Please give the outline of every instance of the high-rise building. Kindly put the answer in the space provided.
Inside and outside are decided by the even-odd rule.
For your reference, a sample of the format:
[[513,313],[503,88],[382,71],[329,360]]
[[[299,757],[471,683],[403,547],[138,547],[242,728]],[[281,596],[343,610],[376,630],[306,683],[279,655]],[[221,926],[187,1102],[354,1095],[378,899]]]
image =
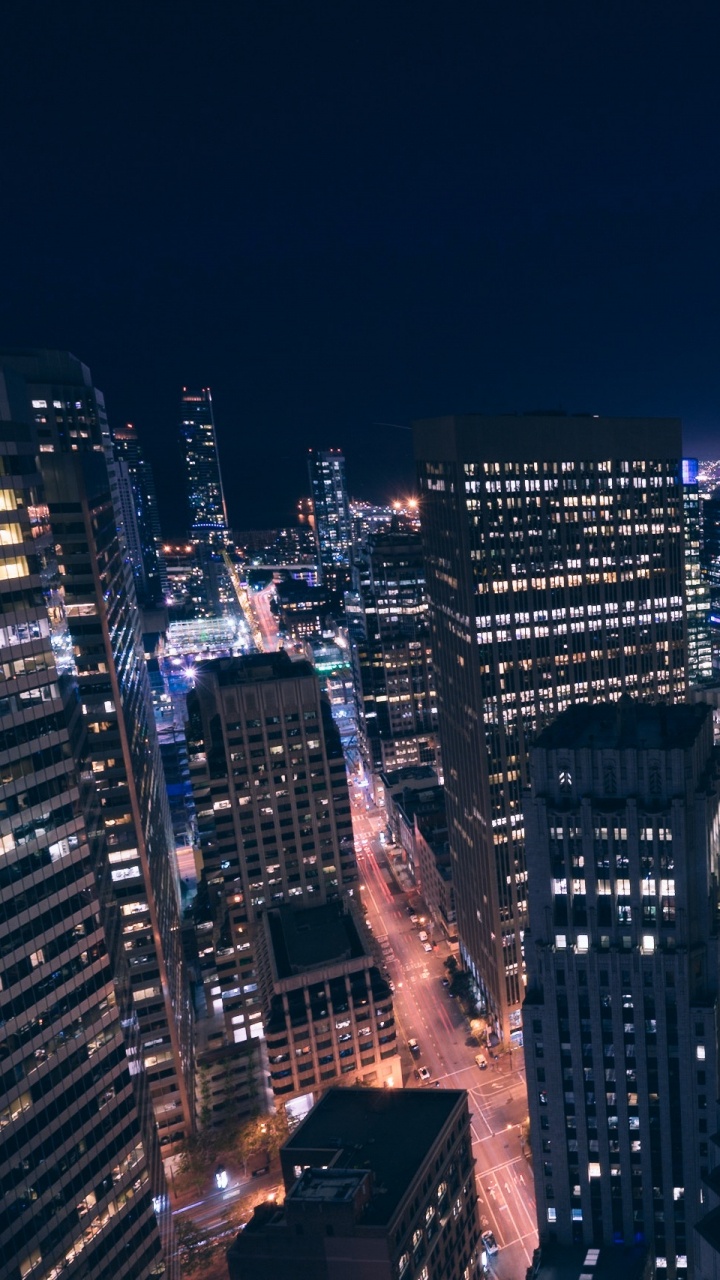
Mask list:
[[228,520],[222,483],[210,388],[203,388],[198,390],[183,388],[181,400],[181,434],[186,472],[189,519],[189,535],[192,541],[221,548],[228,542]]
[[338,732],[311,665],[280,652],[199,663],[195,688],[188,697],[190,761],[194,789],[204,876],[215,905],[215,974],[207,996],[224,1014],[229,1037],[238,1043],[263,1034],[261,1002],[257,987],[255,923],[265,909],[288,901],[299,906],[320,903],[354,889],[357,873],[345,766]]
[[352,650],[360,751],[368,774],[420,763],[438,764],[437,714],[430,642],[430,621],[420,534],[409,530],[372,534],[354,557],[352,576],[353,591],[346,598],[346,613]]
[[285,1143],[280,1154],[286,1195],[282,1207],[262,1205],[228,1251],[230,1280],[284,1280],[289,1275],[307,1280],[343,1280],[347,1277],[373,1276],[373,1280],[441,1280],[472,1280],[480,1274],[480,1234],[467,1094],[461,1090],[330,1089]]
[[461,953],[502,1036],[519,1027],[523,985],[523,940],[528,903],[521,796],[528,782],[527,750],[537,730],[569,703],[619,697],[624,690],[667,700],[684,699],[687,686],[687,640],[680,421],[531,415],[501,417],[453,417],[415,424],[415,445],[421,489],[421,516],[438,698],[438,714]]
[[145,458],[135,426],[129,423],[113,431],[114,452],[122,475],[123,511],[127,529],[127,537],[139,604],[150,606],[165,602],[169,591],[168,579],[164,556],[156,492],[152,468]]
[[688,632],[688,681],[691,686],[712,680],[711,626],[710,619],[710,590],[702,561],[703,539],[703,527],[698,478],[698,462],[693,459],[683,459],[682,466],[684,531],[685,537],[685,592]]
[[540,734],[531,753],[532,794],[525,804],[530,907],[524,1033],[534,1172],[540,1240],[593,1245],[648,1243],[653,1253],[658,1278],[693,1276],[693,1226],[708,1209],[701,1182],[716,1165],[718,947],[715,888],[720,832],[720,801],[711,709],[704,705],[652,705],[624,697],[617,703],[572,706]]
[[403,1084],[392,993],[373,956],[369,932],[350,899],[297,909],[289,904],[265,909],[258,935],[258,980],[263,1005],[271,1087],[276,1098],[300,1097],[303,1102],[334,1084],[363,1084],[389,1088]]
[[93,1278],[111,1274],[131,1280],[175,1273],[170,1246],[166,1271],[160,1238],[171,1244],[171,1218],[130,1002],[127,964],[120,973],[108,951],[106,932],[110,914],[100,901],[97,867],[83,801],[87,786],[77,770],[65,710],[72,680],[57,669],[67,654],[53,538],[37,460],[37,441],[27,419],[24,386],[18,379],[16,421],[9,420],[6,378],[0,375],[0,894],[0,1026],[0,1177],[3,1192],[0,1231],[3,1276],[15,1280],[31,1275],[46,1280],[68,1273]]
[[104,828],[96,874],[115,904],[118,928],[108,942],[118,968],[123,954],[129,964],[133,1001],[139,1025],[141,1049],[163,1152],[168,1154],[193,1128],[190,1007],[180,933],[178,878],[171,822],[139,625],[133,578],[120,540],[114,457],[101,393],[93,386],[90,371],[73,356],[52,350],[18,353],[0,352],[0,364],[24,377],[38,438],[45,496],[56,556],[81,721],[77,731],[83,773],[93,782],[98,804],[97,822]]
[[315,536],[318,550],[318,571],[321,576],[321,581],[333,598],[336,607],[342,604],[342,595],[348,584],[353,531],[345,479],[345,459],[340,450],[332,449],[327,451],[311,450],[308,461],[309,476]]

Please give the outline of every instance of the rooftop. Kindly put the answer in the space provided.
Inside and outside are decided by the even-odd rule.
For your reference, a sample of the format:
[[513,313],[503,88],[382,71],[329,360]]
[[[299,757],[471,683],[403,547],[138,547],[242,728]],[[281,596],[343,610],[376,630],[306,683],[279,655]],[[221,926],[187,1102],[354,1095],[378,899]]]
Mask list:
[[424,1090],[333,1088],[328,1090],[281,1149],[298,1163],[335,1166],[339,1169],[373,1170],[373,1193],[362,1220],[365,1225],[383,1225],[390,1221],[399,1203],[413,1181],[436,1140],[466,1094],[461,1090],[438,1089]]
[[281,650],[273,653],[247,655],[235,657],[223,657],[199,663],[196,668],[196,681],[201,683],[203,676],[215,677],[220,686],[229,686],[254,682],[258,683],[283,679],[316,678],[311,664],[305,660],[293,661],[285,651]]
[[307,970],[367,955],[352,916],[338,901],[295,911],[289,906],[275,907],[266,913],[278,978],[284,979]]
[[573,750],[586,749],[686,749],[693,744],[712,711],[706,704],[653,704],[637,701],[626,694],[616,702],[582,703],[567,708],[539,735],[534,744],[536,749],[550,750],[564,748]]
[[680,461],[683,455],[680,418],[610,418],[592,414],[572,415],[555,411],[521,414],[493,415],[463,414],[418,421],[413,424],[416,459],[438,461],[566,461],[587,461],[667,459]]
[[317,1169],[307,1168],[288,1195],[295,1201],[333,1203],[352,1203],[367,1176],[367,1170],[343,1169]]

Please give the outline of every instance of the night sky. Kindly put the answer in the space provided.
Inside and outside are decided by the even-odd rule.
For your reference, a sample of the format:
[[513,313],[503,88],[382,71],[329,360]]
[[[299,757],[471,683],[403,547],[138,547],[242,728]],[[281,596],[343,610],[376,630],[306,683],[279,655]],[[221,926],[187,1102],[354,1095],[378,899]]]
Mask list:
[[720,5],[709,3],[474,0],[454,3],[283,0],[59,4],[12,1],[1,12],[0,345],[58,345],[85,359],[106,396],[111,422],[135,421],[155,466],[165,529],[183,529],[177,430],[180,386],[211,385],[233,527],[266,527],[286,518],[306,486],[305,455],[308,445],[344,447],[352,493],[377,499],[412,486],[411,436],[394,425],[443,412],[557,408],[589,412],[681,414],[688,452],[720,456]]

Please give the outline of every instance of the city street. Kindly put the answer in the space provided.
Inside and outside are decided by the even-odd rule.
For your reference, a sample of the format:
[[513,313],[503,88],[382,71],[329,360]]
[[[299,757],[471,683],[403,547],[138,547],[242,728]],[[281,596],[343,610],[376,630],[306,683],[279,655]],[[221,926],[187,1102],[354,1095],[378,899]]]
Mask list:
[[247,596],[250,607],[255,617],[262,639],[265,652],[274,652],[278,647],[280,639],[277,626],[277,618],[271,611],[270,602],[274,594],[274,587],[270,586],[260,591],[256,591],[248,589]]
[[[520,1126],[527,1113],[523,1057],[521,1049],[504,1055],[482,1073],[474,1060],[479,1046],[470,1042],[468,1028],[459,1006],[440,982],[446,973],[443,962],[449,951],[438,930],[424,929],[439,943],[431,953],[426,953],[406,909],[410,895],[404,894],[394,884],[378,834],[384,826],[383,812],[365,806],[371,801],[366,789],[351,784],[354,826],[364,902],[372,928],[395,987],[395,1006],[401,1042],[406,1087],[447,1087],[467,1089],[469,1095],[482,1226],[493,1231],[500,1251],[489,1260],[491,1272],[501,1280],[523,1280],[537,1240],[531,1167],[521,1151]],[[414,1075],[416,1066],[426,1066],[432,1082],[422,1085]],[[407,1049],[407,1038],[418,1039],[420,1055],[414,1060]]]

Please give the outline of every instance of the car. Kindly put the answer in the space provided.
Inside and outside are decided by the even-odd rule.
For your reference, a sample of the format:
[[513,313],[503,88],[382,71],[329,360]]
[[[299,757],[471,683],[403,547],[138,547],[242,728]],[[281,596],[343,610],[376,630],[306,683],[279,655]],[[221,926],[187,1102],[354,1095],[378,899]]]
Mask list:
[[419,922],[419,918],[416,913],[411,913],[410,915],[410,919],[412,924],[415,925]]
[[429,942],[423,942],[423,950],[427,953],[431,953],[433,949]]
[[489,1257],[490,1256],[497,1254],[499,1250],[499,1247],[495,1238],[491,1231],[487,1231],[482,1236],[482,1242]]
[[431,1077],[430,1071],[427,1067],[423,1066],[418,1069],[417,1075],[419,1079],[424,1082],[430,1081]]
[[388,984],[388,986],[392,994],[395,992],[395,985],[393,981],[389,979]]
[[408,1047],[412,1055],[416,1057],[420,1055],[420,1047],[416,1038],[410,1038],[408,1041]]
[[478,1067],[482,1070],[486,1070],[488,1065],[487,1060],[482,1053],[475,1054],[475,1060]]
[[450,984],[449,980],[445,977],[443,977],[440,979],[442,987],[448,989],[450,985]]
[[421,930],[418,934],[419,940],[422,942],[426,942],[428,938],[427,931]]

